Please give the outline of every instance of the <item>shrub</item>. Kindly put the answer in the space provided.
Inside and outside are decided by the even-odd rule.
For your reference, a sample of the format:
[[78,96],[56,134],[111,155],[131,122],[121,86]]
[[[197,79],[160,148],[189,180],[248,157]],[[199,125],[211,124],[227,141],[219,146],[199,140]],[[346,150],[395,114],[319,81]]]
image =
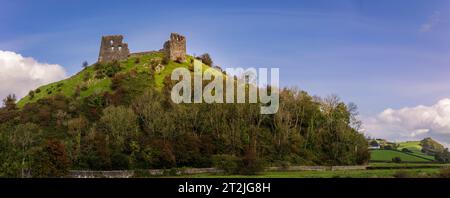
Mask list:
[[75,89],[74,96],[74,98],[76,98],[80,96],[81,89],[79,85],[77,85]]
[[84,61],[82,64],[83,69],[86,69],[89,65],[87,61]]
[[95,76],[96,79],[103,79],[105,76],[103,72],[101,71],[96,71]]
[[90,72],[85,72],[83,75],[83,81],[85,82],[89,80],[90,78]]
[[71,166],[69,157],[66,152],[66,149],[64,144],[58,140],[51,139],[46,141],[46,142],[42,148],[36,152],[34,160],[33,177],[60,177],[66,175],[70,166]]
[[412,153],[412,151],[406,148],[404,148],[400,151],[407,153]]
[[174,176],[181,175],[181,171],[180,171],[176,168],[172,168],[170,169],[164,169],[163,174],[165,176]]
[[239,168],[239,172],[240,174],[249,175],[253,175],[263,171],[264,167],[262,161],[257,157],[256,152],[252,149],[247,149],[247,150],[244,156],[243,156],[241,164]]
[[82,85],[80,89],[82,90],[80,91],[85,91],[89,88],[85,85]]
[[450,178],[450,167],[444,167],[442,168],[441,168],[439,172],[438,177],[443,178]]
[[393,159],[392,157],[392,162],[397,163],[401,163],[402,161],[403,160],[399,157],[394,157]]
[[288,170],[289,169],[290,163],[289,161],[277,161],[276,160],[275,165],[280,167],[280,168],[284,170]]
[[125,76],[126,75],[122,74],[119,73],[115,75],[114,76],[111,80],[111,89],[114,90],[119,89],[117,88],[121,87],[122,81],[124,80]]
[[36,89],[35,93],[40,93],[41,91],[41,89],[37,88],[39,89]]
[[129,161],[128,156],[125,155],[121,153],[113,153],[113,155],[111,157],[111,164],[113,169],[116,170],[127,170],[129,167]]
[[396,178],[411,178],[412,176],[409,172],[402,170],[396,172],[392,175]]
[[34,91],[30,91],[28,95],[29,95],[30,99],[33,99],[35,94],[35,92]]
[[221,154],[223,155],[216,155],[212,157],[213,165],[215,167],[222,170],[227,174],[234,174],[239,172],[239,167],[240,159],[237,157],[233,155]]
[[121,70],[119,62],[115,61],[111,63],[107,65],[108,66],[104,69],[104,73],[109,77],[112,77]]
[[145,169],[136,169],[138,170],[134,170],[134,172],[133,177],[136,178],[146,178],[153,177],[156,175],[153,175],[150,173],[151,172]]
[[163,60],[162,58],[162,63],[163,65],[167,65],[170,61],[169,57],[168,56],[164,56]]

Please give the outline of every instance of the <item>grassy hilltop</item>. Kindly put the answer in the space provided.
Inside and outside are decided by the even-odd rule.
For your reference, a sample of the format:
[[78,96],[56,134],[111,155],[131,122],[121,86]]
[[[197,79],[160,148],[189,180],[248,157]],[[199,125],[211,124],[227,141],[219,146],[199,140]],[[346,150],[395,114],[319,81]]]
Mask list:
[[[117,74],[125,74],[131,72],[135,75],[128,83],[130,88],[137,92],[141,92],[150,87],[160,90],[164,85],[164,79],[171,74],[173,70],[180,67],[189,68],[193,59],[193,56],[187,56],[187,61],[181,63],[170,61],[166,64],[161,63],[165,54],[161,52],[148,53],[150,54],[133,55],[126,60],[118,62],[116,66],[112,63],[108,64],[95,64],[88,67],[73,76],[61,81],[42,86],[30,92],[31,93],[20,100],[17,104],[20,108],[31,102],[35,102],[41,99],[58,95],[62,95],[66,97],[75,97],[79,99],[82,99],[95,93],[111,92],[112,78]],[[164,69],[157,73],[152,70],[159,64],[163,65]],[[210,68],[210,66],[203,64],[203,70]]]

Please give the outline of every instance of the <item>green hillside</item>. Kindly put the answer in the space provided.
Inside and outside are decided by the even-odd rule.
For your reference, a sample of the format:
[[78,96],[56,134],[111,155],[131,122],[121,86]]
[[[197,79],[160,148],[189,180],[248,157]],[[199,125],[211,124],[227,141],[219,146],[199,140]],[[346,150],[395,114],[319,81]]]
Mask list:
[[[112,78],[115,74],[126,74],[132,72],[137,78],[129,83],[131,88],[138,89],[135,91],[142,91],[153,85],[157,90],[161,90],[165,78],[171,74],[174,69],[180,67],[189,68],[193,57],[191,56],[187,56],[187,62],[179,63],[171,61],[164,65],[164,69],[159,73],[153,73],[151,68],[160,63],[163,58],[163,53],[156,52],[142,55],[134,55],[126,60],[117,63],[119,67],[113,68],[114,64],[95,64],[88,67],[70,78],[57,82],[42,86],[32,91],[32,94],[27,95],[17,103],[18,107],[23,107],[26,103],[35,102],[41,99],[57,95],[62,95],[68,97],[74,97],[78,99],[82,99],[96,93],[111,92]],[[209,69],[209,66],[203,64],[203,70]]]
[[383,162],[383,161],[387,162],[391,162],[393,157],[400,157],[403,163],[404,162],[414,162],[419,163],[430,162],[434,161],[432,159],[424,158],[410,154],[404,152],[392,150],[372,150],[371,153],[371,161],[378,162]]
[[[24,177],[24,170],[30,170],[33,177],[62,177],[69,173],[69,170],[137,170],[158,169],[173,170],[184,167],[210,168],[215,167],[223,169],[229,174],[256,174],[268,166],[301,165],[356,165],[367,164],[370,158],[366,138],[351,127],[348,122],[351,114],[343,101],[333,99],[333,104],[337,104],[339,108],[328,108],[331,104],[317,102],[314,97],[302,90],[285,88],[281,89],[279,111],[273,115],[261,114],[261,104],[253,103],[223,103],[176,104],[171,100],[170,91],[174,83],[169,77],[174,69],[182,67],[193,71],[193,56],[187,56],[187,60],[181,63],[164,61],[162,52],[133,54],[124,61],[89,65],[70,78],[37,88],[17,103],[12,95],[4,100],[5,105],[0,111],[0,177]],[[228,77],[219,70],[214,69],[210,71]],[[206,85],[210,80],[203,79],[202,84]],[[202,65],[203,71],[212,67]]]
[[434,160],[435,158],[434,156],[430,155],[428,155],[422,152],[422,150],[421,141],[409,141],[400,143],[399,144],[398,150],[407,149],[412,152],[410,153],[421,157],[426,158],[430,160]]

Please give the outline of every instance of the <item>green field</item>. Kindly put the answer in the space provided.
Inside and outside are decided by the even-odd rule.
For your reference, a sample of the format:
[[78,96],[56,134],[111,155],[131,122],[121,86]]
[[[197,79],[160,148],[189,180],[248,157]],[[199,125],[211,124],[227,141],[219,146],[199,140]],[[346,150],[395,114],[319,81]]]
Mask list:
[[183,176],[178,176],[184,178],[394,178],[396,174],[403,173],[401,174],[406,174],[407,177],[433,177],[439,172],[440,168],[425,168],[421,169],[391,169],[369,170],[359,170],[337,171],[287,171],[265,172],[258,175],[253,175],[249,176],[243,175],[228,175],[206,174],[189,175]]
[[408,168],[406,169],[415,168],[440,168],[449,166],[450,164],[429,163],[394,163],[382,162],[380,163],[370,163],[368,167],[368,169],[397,169]]
[[372,150],[371,153],[371,161],[378,162],[391,162],[394,157],[400,157],[403,163],[404,162],[409,162],[422,163],[433,162],[433,159],[428,158],[424,157],[418,156],[412,154],[406,153],[400,151],[388,150]]
[[407,141],[409,142],[405,142],[399,143],[398,151],[399,150],[401,150],[405,148],[413,152],[412,153],[412,154],[425,158],[432,160],[435,160],[435,157],[430,155],[428,155],[422,152],[422,146],[420,145],[420,141]]

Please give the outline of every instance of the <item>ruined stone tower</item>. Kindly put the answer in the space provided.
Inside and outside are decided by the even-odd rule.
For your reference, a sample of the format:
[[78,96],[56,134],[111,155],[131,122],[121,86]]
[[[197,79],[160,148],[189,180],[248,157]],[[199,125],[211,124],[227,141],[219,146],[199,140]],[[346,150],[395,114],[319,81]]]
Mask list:
[[109,62],[117,60],[117,61],[126,59],[129,56],[130,52],[128,48],[128,44],[127,43],[123,43],[123,36],[121,35],[112,35],[108,36],[103,36],[101,41],[100,54],[99,52],[98,62]]
[[186,61],[186,38],[183,36],[179,34],[175,33],[171,33],[170,38],[171,39],[166,42],[165,42],[163,50],[164,50],[166,58],[173,61],[184,62]]

